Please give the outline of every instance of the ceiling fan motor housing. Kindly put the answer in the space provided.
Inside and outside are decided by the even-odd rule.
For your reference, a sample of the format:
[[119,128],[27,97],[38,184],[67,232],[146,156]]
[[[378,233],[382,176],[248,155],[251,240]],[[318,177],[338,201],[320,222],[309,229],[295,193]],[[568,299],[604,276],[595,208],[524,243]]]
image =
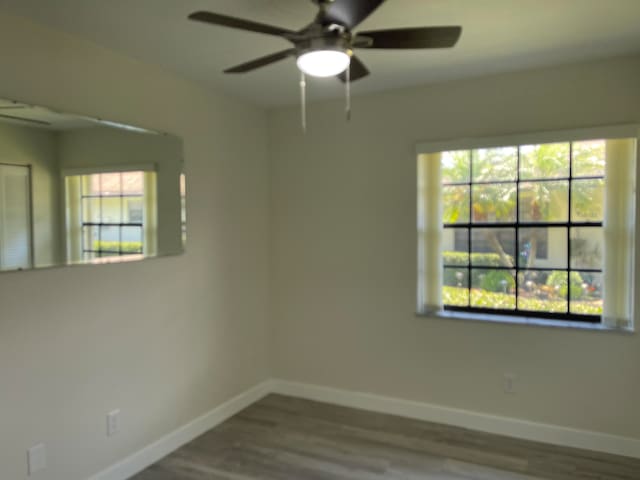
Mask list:
[[323,50],[333,50],[345,53],[351,57],[353,53],[351,46],[350,38],[344,34],[339,36],[325,36],[306,39],[296,43],[297,56],[299,56],[309,52]]

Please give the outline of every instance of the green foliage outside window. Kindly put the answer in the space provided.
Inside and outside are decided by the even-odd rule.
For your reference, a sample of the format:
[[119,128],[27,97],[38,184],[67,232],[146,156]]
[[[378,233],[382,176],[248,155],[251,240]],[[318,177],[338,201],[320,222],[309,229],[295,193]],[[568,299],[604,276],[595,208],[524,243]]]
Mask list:
[[567,272],[563,271],[553,271],[547,278],[546,285],[554,287],[557,291],[559,296],[566,299],[568,291],[570,291],[570,295],[572,300],[580,299],[584,293],[582,285],[583,284],[583,280],[581,276],[578,272],[571,272],[569,276],[570,280],[569,282],[570,286],[567,285]]
[[106,241],[94,240],[93,244],[93,248],[95,251],[110,252],[135,253],[143,253],[143,249],[142,242],[130,241],[125,241],[121,242],[115,241]]
[[[512,256],[507,254],[496,233],[499,229],[486,229],[487,243],[494,246],[492,253],[443,252],[443,304],[450,305],[513,309],[528,311],[567,312],[567,298],[571,299],[571,313],[597,315],[602,314],[602,297],[588,289],[600,292],[588,274],[586,283],[579,272],[562,270],[562,262],[543,266],[544,270],[532,273],[529,269],[541,268],[535,254],[540,231],[557,233],[562,226],[576,222],[602,222],[604,215],[604,179],[587,177],[603,177],[605,168],[605,142],[596,140],[520,146],[520,159],[516,147],[453,151],[444,152],[442,157],[443,203],[443,224],[450,226],[479,222],[500,224],[518,221],[548,226],[542,227],[520,227],[516,254],[517,266]],[[580,242],[599,249],[600,242],[597,237],[600,227],[588,229],[571,227],[571,259],[565,252],[564,266],[597,268],[600,263],[596,250],[586,252],[587,260],[581,257]],[[505,270],[473,269],[473,265],[487,267],[501,267]],[[514,277],[517,268],[519,281],[517,293]],[[561,247],[551,244],[550,249]]]
[[493,292],[501,292],[505,293],[511,291],[515,288],[515,281],[513,276],[509,271],[501,270],[490,270],[481,278],[480,287],[485,290]]
[[[497,267],[504,266],[499,254],[495,253],[472,253],[470,256],[467,252],[445,251],[443,254],[443,264],[446,266],[444,271],[443,284],[450,286],[469,285],[468,273],[466,268],[471,260],[472,265],[481,265],[487,267]],[[486,275],[487,271],[478,269],[472,269],[471,285],[481,285],[483,281],[480,275]],[[501,288],[493,291],[504,291]],[[456,269],[457,266],[465,268]],[[505,272],[510,278],[511,275]]]
[[[473,290],[474,306],[485,306],[491,308],[513,308],[515,304],[515,295],[479,290]],[[566,311],[566,300],[546,300],[535,298],[520,297],[518,300],[519,309],[534,312],[538,311],[557,312],[561,312]],[[453,305],[466,306],[469,298],[469,290],[465,288],[461,288],[449,286],[444,286],[442,293],[442,300],[445,305]],[[577,301],[572,303],[571,309],[573,313],[588,315],[602,315],[602,304],[597,302]]]

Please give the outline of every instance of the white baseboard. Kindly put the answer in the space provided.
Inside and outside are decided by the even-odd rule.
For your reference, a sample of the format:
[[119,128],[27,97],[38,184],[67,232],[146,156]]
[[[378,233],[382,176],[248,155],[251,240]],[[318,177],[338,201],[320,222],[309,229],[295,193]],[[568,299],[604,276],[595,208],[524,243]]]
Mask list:
[[237,413],[270,393],[275,393],[365,410],[451,425],[545,443],[640,458],[640,440],[631,438],[487,414],[373,394],[282,380],[272,379],[263,382],[242,393],[101,472],[93,476],[88,480],[126,480]]
[[480,431],[562,446],[578,448],[631,457],[640,458],[640,440],[602,433],[487,414],[424,403],[360,392],[281,380],[273,380],[271,386],[272,392],[349,407],[457,426]]
[[229,400],[203,415],[154,442],[112,466],[93,476],[88,480],[125,480],[138,473],[197,437],[218,425],[271,392],[273,381],[267,380],[257,385]]

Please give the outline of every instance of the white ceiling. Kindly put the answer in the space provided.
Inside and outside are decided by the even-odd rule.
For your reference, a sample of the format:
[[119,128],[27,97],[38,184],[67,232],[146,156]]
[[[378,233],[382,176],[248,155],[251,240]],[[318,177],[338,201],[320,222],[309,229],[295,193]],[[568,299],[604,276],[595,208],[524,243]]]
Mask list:
[[[447,80],[640,52],[640,0],[388,0],[359,27],[369,29],[435,25],[463,25],[463,35],[455,49],[428,51],[360,51],[359,55],[373,73],[353,85],[354,94],[381,91]],[[223,75],[222,69],[289,47],[289,43],[282,39],[187,21],[187,15],[196,10],[207,10],[298,30],[309,23],[317,9],[309,0],[0,0],[0,9],[79,36],[142,61],[158,64],[196,82],[264,106],[292,105],[298,101],[298,74],[293,58],[244,75]],[[341,84],[334,79],[314,79],[307,84],[310,100],[343,96]]]

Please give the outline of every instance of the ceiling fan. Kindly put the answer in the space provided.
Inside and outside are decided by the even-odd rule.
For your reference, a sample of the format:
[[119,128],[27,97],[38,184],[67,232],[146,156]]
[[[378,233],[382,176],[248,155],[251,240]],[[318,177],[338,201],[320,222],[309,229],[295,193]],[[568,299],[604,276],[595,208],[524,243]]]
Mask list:
[[245,73],[290,57],[297,57],[297,63],[300,70],[308,75],[325,77],[339,75],[342,80],[346,81],[345,71],[350,67],[350,80],[357,80],[368,75],[370,70],[353,54],[353,49],[424,49],[453,47],[457,42],[463,29],[459,26],[420,27],[370,31],[364,31],[354,34],[353,30],[386,0],[311,0],[319,6],[319,11],[312,23],[297,31],[287,29],[205,11],[199,11],[189,15],[189,19],[201,22],[281,37],[292,43],[294,47],[226,69],[224,73]]
[[347,115],[350,111],[350,92],[349,83],[367,76],[370,72],[364,64],[353,54],[354,49],[425,49],[453,47],[457,43],[462,31],[461,26],[446,26],[407,28],[354,32],[352,31],[386,0],[312,0],[320,9],[312,23],[297,31],[205,11],[194,12],[187,18],[191,20],[280,37],[292,43],[293,47],[226,69],[225,73],[245,73],[291,57],[296,57],[297,65],[301,72],[301,85],[303,104],[303,129],[304,125],[305,86],[304,75],[319,77],[336,76],[347,84]]

